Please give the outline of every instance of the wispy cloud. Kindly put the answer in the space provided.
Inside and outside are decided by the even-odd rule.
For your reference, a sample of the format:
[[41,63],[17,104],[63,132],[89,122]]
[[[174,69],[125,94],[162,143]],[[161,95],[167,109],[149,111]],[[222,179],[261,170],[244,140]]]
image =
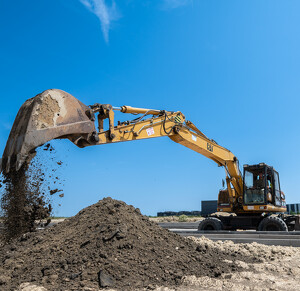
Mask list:
[[[104,38],[107,44],[109,41],[109,33],[111,26],[112,21],[118,20],[120,18],[120,14],[117,7],[115,0],[79,0],[88,10],[97,16],[100,21],[103,34]],[[161,2],[162,8],[167,10],[176,8],[190,4],[193,4],[193,0],[160,0]],[[135,1],[133,0],[126,0],[129,1]]]
[[164,8],[167,9],[172,9],[189,4],[193,4],[193,0],[163,0],[164,2]]
[[120,16],[117,10],[116,4],[114,0],[110,0],[110,5],[107,4],[105,0],[79,0],[85,7],[97,16],[100,21],[103,34],[104,38],[107,43],[109,42],[109,32],[112,20],[117,20]]

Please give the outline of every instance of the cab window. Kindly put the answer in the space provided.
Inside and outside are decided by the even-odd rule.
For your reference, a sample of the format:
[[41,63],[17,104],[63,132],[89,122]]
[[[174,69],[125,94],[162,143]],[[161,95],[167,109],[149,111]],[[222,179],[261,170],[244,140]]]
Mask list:
[[265,202],[265,185],[266,181],[265,180],[264,169],[258,169],[260,170],[254,169],[256,170],[245,170],[244,181],[244,203],[247,204],[264,204]]

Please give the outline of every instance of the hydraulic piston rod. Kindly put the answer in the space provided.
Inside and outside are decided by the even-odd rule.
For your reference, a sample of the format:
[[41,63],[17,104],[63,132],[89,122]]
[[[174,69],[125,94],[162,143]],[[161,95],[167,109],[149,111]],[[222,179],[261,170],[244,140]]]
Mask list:
[[157,115],[161,114],[161,110],[148,109],[142,108],[137,108],[129,106],[122,106],[120,111],[123,113],[129,113],[142,114],[146,114]]

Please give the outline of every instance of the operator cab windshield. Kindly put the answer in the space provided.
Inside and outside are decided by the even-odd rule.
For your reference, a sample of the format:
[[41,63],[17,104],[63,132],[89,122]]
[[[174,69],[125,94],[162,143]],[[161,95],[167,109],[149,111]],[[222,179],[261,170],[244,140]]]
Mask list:
[[244,200],[245,204],[264,204],[265,202],[265,188],[267,187],[266,182],[265,171],[265,167],[258,169],[251,169],[245,170],[245,174],[244,179],[245,185]]

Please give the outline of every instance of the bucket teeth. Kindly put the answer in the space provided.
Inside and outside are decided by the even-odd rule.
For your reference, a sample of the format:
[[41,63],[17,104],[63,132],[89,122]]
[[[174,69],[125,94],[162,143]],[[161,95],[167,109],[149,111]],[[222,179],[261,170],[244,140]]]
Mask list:
[[51,89],[43,92],[25,102],[20,109],[15,120],[5,147],[2,159],[1,171],[9,172],[12,169],[19,170],[24,163],[28,159],[29,153],[33,153],[36,148],[53,139],[69,139],[77,145],[81,147],[96,144],[95,140],[90,138],[96,131],[92,116],[86,113],[91,109],[71,95],[61,90],[55,89]]
[[27,157],[28,156],[23,155],[19,153],[18,155],[17,153],[16,165],[16,169],[17,171],[21,168],[25,161]]
[[5,172],[8,173],[10,169],[11,157],[12,156],[8,156],[6,161]]

